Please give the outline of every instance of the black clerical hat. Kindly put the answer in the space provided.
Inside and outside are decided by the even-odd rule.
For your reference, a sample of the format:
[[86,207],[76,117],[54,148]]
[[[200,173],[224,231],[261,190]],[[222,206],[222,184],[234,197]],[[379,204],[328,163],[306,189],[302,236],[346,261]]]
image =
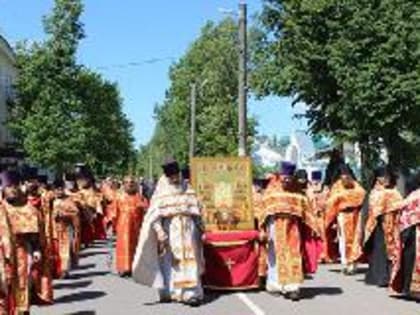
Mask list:
[[172,157],[167,157],[162,165],[162,168],[165,175],[169,177],[169,176],[177,174],[179,174],[180,170],[180,168],[178,162]]

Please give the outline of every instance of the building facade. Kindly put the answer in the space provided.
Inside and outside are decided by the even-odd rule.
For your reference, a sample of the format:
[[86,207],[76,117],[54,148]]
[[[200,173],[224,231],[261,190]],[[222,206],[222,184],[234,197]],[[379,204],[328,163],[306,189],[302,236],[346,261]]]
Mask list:
[[9,142],[13,142],[13,139],[11,135],[6,126],[7,116],[7,100],[14,98],[13,88],[13,84],[16,77],[15,58],[14,52],[9,44],[4,37],[0,36],[0,146],[2,147],[6,146]]
[[17,150],[15,141],[10,131],[7,126],[8,114],[8,101],[13,99],[15,95],[13,87],[17,74],[15,63],[16,61],[14,52],[11,46],[4,37],[0,34],[0,170],[10,166],[15,166],[21,164],[23,161],[23,153]]
[[316,154],[317,150],[314,142],[311,136],[304,130],[296,130],[291,133],[290,138],[290,143],[286,149],[285,160],[295,163],[298,169],[304,169],[310,174],[314,170],[319,170],[324,171],[328,163],[328,159],[320,158],[316,158]]

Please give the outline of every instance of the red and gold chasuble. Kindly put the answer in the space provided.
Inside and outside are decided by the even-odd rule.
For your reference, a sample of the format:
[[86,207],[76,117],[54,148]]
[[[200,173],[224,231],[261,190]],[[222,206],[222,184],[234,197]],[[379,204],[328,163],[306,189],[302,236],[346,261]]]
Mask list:
[[139,194],[132,195],[124,194],[117,200],[116,227],[117,240],[116,245],[116,265],[118,273],[130,272],[137,244],[141,226],[142,224],[145,211],[148,205],[147,200]]
[[395,189],[385,189],[382,188],[373,190],[370,196],[369,203],[368,217],[366,223],[364,234],[364,245],[369,240],[378,223],[378,219],[381,215],[383,217],[382,228],[383,229],[387,256],[390,261],[395,261],[395,247],[397,244],[397,240],[395,237],[399,230],[398,222],[399,224],[400,210],[399,205],[403,199],[400,193]]
[[337,221],[339,214],[342,215],[344,223],[344,231],[340,231],[344,234],[346,251],[345,249],[347,262],[350,263],[355,262],[360,258],[362,251],[362,241],[359,236],[358,229],[361,228],[361,208],[366,194],[361,185],[354,181],[354,187],[350,189],[345,188],[341,180],[338,180],[331,189],[326,206],[326,217],[325,221],[328,240],[328,252],[334,252],[330,248],[337,246],[333,243],[336,235],[333,227]]
[[[53,204],[54,232],[53,240],[55,257],[55,273],[56,277],[61,277],[70,270],[73,258],[76,263],[80,245],[80,233],[79,210],[75,204],[69,197],[65,199],[56,199]],[[70,228],[73,227],[73,240],[70,239]]]
[[303,246],[304,250],[304,262],[305,272],[309,274],[315,273],[318,268],[318,262],[327,260],[327,253],[325,243],[326,236],[325,229],[325,214],[326,192],[322,190],[321,184],[317,185],[309,185],[306,195],[310,204],[309,211],[312,211],[312,213],[315,218],[319,234],[317,235],[305,226],[302,231],[303,232],[304,242]]
[[28,204],[36,208],[38,213],[39,231],[39,244],[41,255],[41,261],[33,263],[31,273],[35,295],[34,303],[39,305],[46,304],[51,304],[53,301],[53,289],[52,284],[54,260],[52,239],[53,235],[52,202],[51,202],[53,197],[52,192],[46,192],[40,197],[35,197],[28,199]]
[[[264,194],[261,192],[254,191],[253,194],[253,205],[254,215],[256,223],[256,229],[258,229],[260,225],[259,222],[263,215],[264,207],[264,202],[263,198]],[[265,277],[267,273],[267,249],[266,244],[262,244],[260,247],[259,257],[258,262],[258,276],[261,277]]]
[[328,255],[327,244],[326,219],[326,204],[328,196],[329,191],[325,188],[324,189],[320,188],[316,188],[309,186],[307,193],[308,198],[312,209],[316,218],[317,224],[319,229],[321,242],[320,243],[321,249],[320,258],[319,256],[320,261],[328,262],[332,262],[334,260]]
[[420,189],[418,189],[411,193],[404,201],[400,203],[399,208],[402,209],[399,221],[399,229],[395,236],[397,240],[394,249],[394,254],[391,256],[395,257],[391,278],[390,285],[392,293],[401,293],[402,289],[402,258],[404,247],[400,237],[400,233],[414,226],[415,226],[415,231],[414,246],[415,250],[414,265],[413,271],[411,275],[411,281],[409,290],[410,295],[417,297],[420,297]]
[[303,195],[282,190],[281,186],[279,182],[274,182],[269,185],[264,195],[264,211],[260,220],[260,224],[265,225],[269,217],[273,217],[275,226],[275,239],[273,240],[275,251],[278,282],[282,284],[295,283],[302,283],[304,278],[302,245],[301,224],[303,224],[313,231],[318,235],[320,234],[316,219],[310,207],[307,197]]
[[29,268],[29,257],[30,253],[28,252],[27,239],[31,234],[39,235],[40,229],[39,215],[36,209],[29,205],[21,207],[14,207],[8,204],[5,205],[10,222],[12,232],[15,238],[16,263],[17,275],[15,293],[16,310],[19,312],[29,311],[30,306],[29,283],[29,276],[28,272]]
[[102,210],[101,203],[103,197],[90,187],[89,189],[83,189],[78,192],[72,196],[74,201],[78,204],[80,208],[81,220],[81,225],[82,243],[86,246],[90,244],[94,241],[97,236],[106,237],[104,229],[102,225],[102,219],[100,224],[102,228],[98,225],[98,215],[101,215]]
[[107,186],[105,186],[102,191],[106,204],[104,214],[104,225],[107,229],[111,224],[114,232],[115,234],[116,224],[117,207],[118,199],[118,191],[114,190]]
[[14,306],[16,282],[16,265],[14,243],[15,243],[6,210],[2,205],[0,208],[0,315],[10,315],[15,314]]

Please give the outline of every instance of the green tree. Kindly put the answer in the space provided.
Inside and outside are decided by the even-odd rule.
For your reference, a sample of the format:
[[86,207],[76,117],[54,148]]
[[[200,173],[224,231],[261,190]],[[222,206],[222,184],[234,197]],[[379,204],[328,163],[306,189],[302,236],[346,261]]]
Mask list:
[[75,58],[78,42],[84,37],[83,28],[79,20],[83,8],[80,1],[71,1],[57,0],[51,15],[44,19],[44,27],[48,39],[43,43],[36,43],[30,46],[22,44],[17,47],[17,66],[19,75],[16,84],[18,100],[11,107],[10,123],[17,137],[22,143],[24,149],[33,161],[43,166],[53,166],[59,169],[63,169],[67,163],[76,162],[80,156],[79,148],[83,146],[85,141],[84,136],[87,131],[78,114],[82,105],[80,101],[73,92],[75,87],[74,80],[78,72]]
[[85,105],[80,113],[83,125],[91,127],[88,135],[84,144],[83,152],[86,152],[85,161],[95,169],[97,174],[103,175],[110,174],[120,174],[128,170],[130,165],[135,159],[135,153],[133,150],[132,124],[127,118],[122,109],[122,100],[117,85],[104,79],[100,75],[85,68],[81,68],[78,74],[77,80],[78,86],[77,94],[78,98],[84,101]]
[[44,167],[54,168],[60,172],[77,162],[83,161],[88,163],[101,173],[119,168],[127,167],[133,154],[132,149],[131,124],[122,112],[120,95],[116,85],[103,80],[100,76],[76,63],[76,54],[79,42],[84,36],[83,26],[79,19],[84,9],[80,0],[56,0],[52,14],[44,19],[46,38],[44,42],[28,45],[22,42],[17,49],[17,66],[19,75],[16,82],[17,99],[10,105],[10,125],[16,137],[32,161]]
[[[201,156],[228,156],[237,154],[238,123],[237,112],[238,84],[238,50],[237,46],[238,30],[235,21],[231,19],[226,19],[217,25],[209,21],[203,28],[199,37],[191,45],[184,56],[171,67],[169,74],[171,84],[167,92],[164,102],[156,108],[156,115],[157,125],[151,146],[155,148],[155,158],[164,154],[172,154],[182,163],[188,163],[188,153],[190,114],[190,85],[196,82],[198,87],[197,108],[197,124],[196,155]],[[254,133],[255,122],[250,119],[249,130],[250,139]]]
[[385,146],[390,153],[391,163],[398,167],[414,163],[413,158],[417,156],[414,145],[403,135],[408,132],[419,136],[420,106],[420,8],[415,0],[380,0],[376,1],[362,0],[343,1],[333,0],[304,1],[290,0],[265,0],[261,18],[260,33],[256,32],[257,41],[253,51],[253,74],[252,81],[254,89],[260,96],[272,94],[293,96],[296,102],[304,102],[308,108],[306,114],[312,132],[334,137],[343,140],[358,141],[361,145],[364,163],[376,158],[379,146]]

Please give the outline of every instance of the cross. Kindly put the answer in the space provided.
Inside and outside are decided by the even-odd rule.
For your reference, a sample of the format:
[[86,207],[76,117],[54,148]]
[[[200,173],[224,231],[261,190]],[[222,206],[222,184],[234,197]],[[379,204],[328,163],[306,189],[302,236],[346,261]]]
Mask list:
[[225,263],[225,264],[228,268],[230,272],[232,268],[232,266],[237,262],[235,262],[229,258]]

